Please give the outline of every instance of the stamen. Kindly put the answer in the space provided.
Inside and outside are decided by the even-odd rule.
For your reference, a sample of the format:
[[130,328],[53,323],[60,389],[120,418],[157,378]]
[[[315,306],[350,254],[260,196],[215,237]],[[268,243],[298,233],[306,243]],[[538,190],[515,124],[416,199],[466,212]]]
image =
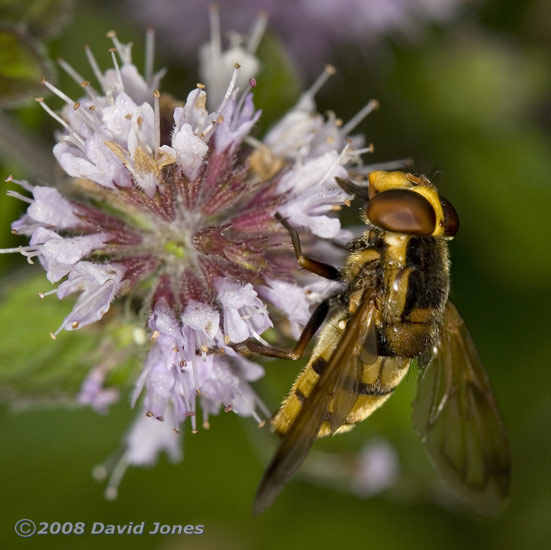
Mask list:
[[145,79],[148,85],[152,85],[153,73],[154,62],[155,48],[155,32],[152,27],[148,27],[146,31],[146,38],[145,61]]
[[84,111],[80,109],[81,104],[82,103],[78,102],[73,105],[73,109],[88,127],[97,132],[101,131],[101,126],[100,122],[91,115],[92,111],[88,110]]
[[35,256],[37,255],[35,246],[19,246],[19,247],[0,249],[0,254],[16,253],[20,253],[27,256],[28,255],[23,253],[28,251],[30,252],[33,251],[35,252]]
[[132,64],[131,52],[132,44],[123,44],[119,41],[115,31],[109,31],[106,36],[112,40],[117,52],[119,55],[123,64]]
[[254,54],[256,51],[264,33],[268,22],[268,16],[266,12],[261,12],[257,17],[253,23],[249,36],[247,43],[246,49],[250,54]]
[[86,56],[95,76],[101,87],[105,94],[106,91],[104,83],[103,75],[101,71],[93,53],[88,45],[84,47]]
[[263,422],[262,420],[259,416],[254,409],[251,411],[251,415],[257,423],[260,428],[262,423],[263,426]]
[[112,471],[105,490],[104,495],[107,500],[115,500],[118,496],[118,489],[126,471],[129,465],[127,458],[126,453],[123,453],[121,457],[117,462],[114,467]]
[[75,146],[83,152],[85,151],[84,142],[77,136],[72,134],[67,136],[63,136],[60,141],[64,142],[69,143]]
[[6,191],[6,195],[17,199],[27,203],[30,204],[34,201],[28,197],[23,195],[18,192],[11,190]]
[[231,79],[223,99],[215,115],[216,120],[225,107],[230,98],[233,92],[237,78],[239,68],[240,70],[240,66],[238,63],[234,63],[234,68]]
[[41,82],[41,83],[49,89],[56,95],[65,101],[67,104],[72,105],[76,102],[72,99],[66,94],[50,83],[47,80],[43,78]]
[[28,264],[33,265],[34,265],[34,260],[33,262],[32,258],[38,256],[38,251],[28,252],[22,249],[20,252],[22,255],[26,257]]
[[205,128],[199,135],[200,138],[206,141],[210,136],[208,135],[214,128],[216,124],[216,120],[212,120],[209,125],[205,127]]
[[263,402],[256,394],[254,394],[256,406],[258,406],[261,412],[266,418],[270,418],[272,414],[270,410],[268,408]]
[[[192,366],[192,371],[194,383],[194,385],[195,390],[196,392],[199,386],[198,379],[198,374],[195,360],[194,360],[191,362]],[[195,393],[194,391],[194,395],[195,397]],[[196,397],[192,398],[195,399],[195,398]]]
[[370,153],[370,154],[374,152],[374,146],[373,144],[369,144],[369,146],[364,148],[354,150],[350,151],[351,156],[352,155],[360,155]]
[[309,99],[313,99],[317,93],[322,87],[329,78],[331,76],[336,75],[336,69],[328,64],[324,66],[324,70],[312,85],[303,95],[303,97],[308,97]]
[[24,189],[30,192],[34,191],[34,186],[33,186],[28,182],[29,181],[16,179],[11,174],[6,177],[4,181],[7,183],[14,183],[20,186]]
[[118,62],[115,53],[118,51],[114,48],[110,48],[109,51],[111,55],[113,62],[114,67],[116,72],[117,78],[118,83],[121,91],[124,91],[124,85],[122,80],[122,76]]
[[245,100],[247,96],[254,87],[256,87],[256,81],[252,76],[249,80],[249,84],[242,94],[239,100],[236,108],[234,112],[234,117],[238,117],[243,105]]
[[46,297],[55,293],[57,293],[57,289],[54,289],[52,290],[44,293],[40,292],[39,291],[38,296],[42,299],[44,299]]
[[197,433],[196,416],[196,397],[194,394],[192,401],[192,408],[191,413],[192,413],[191,417],[192,433]]
[[367,116],[374,110],[378,108],[379,104],[378,100],[370,100],[360,111],[341,128],[342,135],[347,135],[353,129]]
[[153,94],[154,100],[154,130],[153,128],[154,136],[154,157],[156,161],[158,159],[160,146],[161,134],[160,111],[160,93],[158,90],[154,90]]
[[84,142],[80,136],[74,132],[67,122],[64,120],[47,105],[42,97],[37,97],[35,99],[45,111],[61,125],[70,132],[71,137],[78,142],[78,147],[84,150]]
[[62,58],[58,58],[57,62],[60,67],[78,84],[82,83],[84,79],[73,67]]
[[338,157],[335,161],[330,167],[325,174],[319,183],[320,187],[335,169],[337,167],[341,164],[342,164],[344,158],[348,152],[350,145],[351,144],[347,143]]
[[[89,96],[93,102],[97,105],[101,104],[100,103],[97,95],[95,89],[91,86],[89,81],[86,80],[81,82],[81,86]],[[89,110],[93,111],[97,109],[93,105],[89,107]]]

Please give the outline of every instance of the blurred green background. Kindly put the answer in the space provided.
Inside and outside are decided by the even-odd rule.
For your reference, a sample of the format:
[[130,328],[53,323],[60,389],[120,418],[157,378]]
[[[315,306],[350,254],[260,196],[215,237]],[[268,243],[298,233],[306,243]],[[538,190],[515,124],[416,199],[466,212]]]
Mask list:
[[[546,0],[469,2],[456,21],[445,27],[428,27],[416,43],[390,39],[375,47],[341,44],[333,52],[338,72],[318,96],[320,112],[330,109],[346,121],[373,96],[382,104],[359,128],[375,146],[374,162],[413,157],[416,170],[432,179],[460,213],[461,230],[452,244],[452,297],[468,324],[486,366],[509,433],[513,465],[511,500],[503,516],[495,520],[480,519],[447,498],[410,426],[410,405],[415,394],[416,374],[413,370],[383,409],[349,434],[318,442],[312,463],[321,456],[344,464],[374,437],[383,437],[399,451],[399,476],[390,490],[368,499],[335,487],[327,474],[321,482],[308,475],[309,467],[287,487],[271,509],[258,518],[250,515],[253,494],[275,443],[266,430],[258,431],[253,422],[228,413],[211,419],[211,430],[185,434],[183,462],[175,465],[162,458],[154,469],[130,468],[122,482],[120,497],[112,503],[103,499],[103,486],[93,481],[90,470],[117,449],[121,436],[133,418],[125,397],[104,417],[87,409],[46,407],[15,410],[7,401],[0,406],[0,455],[1,497],[0,544],[3,548],[110,548],[211,549],[359,547],[392,549],[471,548],[491,549],[544,548],[551,542],[551,506],[550,293],[551,267],[549,216],[551,211],[550,76],[551,8]],[[38,25],[56,8],[67,14],[67,2],[43,2],[48,6],[31,24],[32,36],[23,38],[19,65],[10,66],[0,52],[0,73],[21,75],[22,88],[31,89],[40,76],[54,70],[41,59],[44,50],[52,60],[61,55],[86,75],[82,45],[91,44],[103,67],[108,65],[106,31],[115,28],[122,40],[135,42],[134,58],[141,59],[144,32],[122,5],[115,9],[102,2],[77,2],[64,30]],[[76,351],[59,352],[66,360],[89,349],[70,342],[82,334],[65,334],[53,345],[47,336],[69,309],[69,304],[53,305],[51,321],[38,311],[46,302],[28,301],[25,311],[13,305],[14,283],[32,272],[21,256],[1,256],[0,317],[0,360],[2,396],[7,397],[11,378],[6,373],[22,360],[34,382],[43,380],[33,365],[45,346],[77,345]],[[50,182],[57,177],[48,153],[56,125],[32,101],[0,113],[0,174]],[[50,522],[129,523],[204,524],[205,534],[185,536],[36,536],[25,540],[14,535],[14,524],[21,518]],[[264,127],[293,102],[308,80],[299,80],[301,70],[288,67],[274,36],[268,36],[259,53],[265,61],[264,77],[274,84],[267,90],[258,89],[257,105],[265,110]],[[169,66],[162,88],[180,98],[197,82],[195,59],[177,64],[166,52],[157,51],[156,67]],[[255,387],[273,411],[298,371],[297,363],[268,363],[266,377]],[[0,247],[16,246],[20,242],[10,235],[9,224],[23,212],[23,203],[0,195]],[[59,73],[59,87],[76,95],[78,90]],[[4,46],[14,35],[1,35]],[[19,140],[29,148],[22,156]],[[353,224],[356,209],[348,213]]]

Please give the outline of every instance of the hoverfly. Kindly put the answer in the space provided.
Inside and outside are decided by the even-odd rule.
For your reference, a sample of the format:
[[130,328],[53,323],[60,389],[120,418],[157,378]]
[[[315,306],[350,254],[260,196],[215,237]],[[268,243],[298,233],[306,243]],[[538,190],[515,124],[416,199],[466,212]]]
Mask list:
[[347,180],[337,180],[346,191],[367,201],[363,218],[368,230],[346,246],[350,252],[341,271],[303,255],[298,234],[281,216],[277,216],[288,230],[299,264],[307,270],[330,279],[341,280],[347,288],[318,305],[292,352],[287,352],[252,341],[245,342],[249,351],[275,357],[296,359],[302,355],[310,339],[325,321],[307,366],[299,375],[272,422],[273,428],[283,439],[259,486],[253,512],[259,513],[268,507],[304,461],[315,439],[349,430],[382,405],[405,376],[413,359],[419,361],[420,375],[412,415],[413,425],[438,471],[475,510],[486,515],[495,515],[501,510],[509,489],[509,456],[505,429],[486,374],[467,329],[455,307],[448,299],[450,275],[447,242],[458,232],[459,220],[453,207],[426,178],[400,172],[375,171],[369,174],[369,188],[361,187]]

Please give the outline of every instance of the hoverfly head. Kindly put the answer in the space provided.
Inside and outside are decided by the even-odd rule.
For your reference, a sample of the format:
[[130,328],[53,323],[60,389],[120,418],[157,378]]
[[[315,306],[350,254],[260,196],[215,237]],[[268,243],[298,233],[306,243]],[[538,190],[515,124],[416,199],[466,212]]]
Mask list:
[[457,213],[449,201],[439,195],[435,186],[424,176],[418,177],[408,173],[396,172],[374,171],[369,174],[369,183],[368,200],[365,213],[368,221],[384,230],[415,235],[451,238],[457,233],[459,226],[459,219]]

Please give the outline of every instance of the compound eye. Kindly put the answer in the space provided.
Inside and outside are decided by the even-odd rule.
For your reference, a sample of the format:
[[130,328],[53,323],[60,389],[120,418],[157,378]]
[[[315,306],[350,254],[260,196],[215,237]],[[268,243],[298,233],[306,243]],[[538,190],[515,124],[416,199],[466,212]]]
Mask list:
[[436,215],[433,208],[427,199],[418,193],[404,189],[396,189],[381,192],[368,201],[366,215],[372,223],[386,230],[410,234],[425,235],[430,235],[434,232],[436,224]]
[[458,231],[459,227],[459,218],[457,212],[453,206],[448,200],[443,197],[440,197],[440,200],[443,211],[444,217],[444,235],[447,236],[452,237],[456,235]]

